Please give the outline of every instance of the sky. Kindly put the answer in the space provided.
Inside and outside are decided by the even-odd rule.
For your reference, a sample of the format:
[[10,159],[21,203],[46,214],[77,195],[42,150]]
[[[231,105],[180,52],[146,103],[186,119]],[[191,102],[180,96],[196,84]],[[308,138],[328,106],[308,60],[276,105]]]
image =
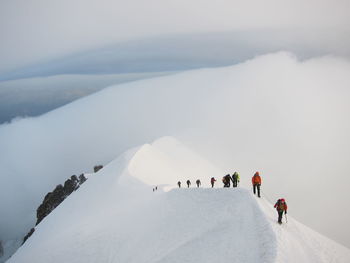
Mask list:
[[268,0],[264,1],[246,0],[223,0],[213,1],[209,0],[199,1],[143,0],[118,1],[106,0],[55,0],[51,1],[39,0],[24,1],[18,0],[0,0],[0,71],[5,72],[26,65],[49,60],[79,51],[88,50],[110,44],[138,39],[188,33],[235,31],[282,29],[306,30],[311,36],[315,30],[320,30],[331,39],[335,33],[340,36],[349,30],[349,23],[350,3],[346,0]]

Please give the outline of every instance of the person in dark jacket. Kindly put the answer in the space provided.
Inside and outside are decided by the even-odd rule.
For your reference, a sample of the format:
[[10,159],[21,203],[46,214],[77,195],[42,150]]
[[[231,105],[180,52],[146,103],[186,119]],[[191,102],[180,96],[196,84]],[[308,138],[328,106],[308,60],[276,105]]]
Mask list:
[[228,187],[229,189],[230,185],[231,178],[230,174],[228,174],[224,176],[222,180],[224,185],[224,187]]
[[178,183],[177,183],[179,188],[181,188],[181,182],[179,180]]
[[210,183],[211,181],[211,187],[213,188],[216,181],[217,180],[213,177],[212,176]]
[[281,198],[280,200],[279,198],[274,206],[274,209],[275,207],[278,213],[278,223],[281,224],[282,224],[283,211],[286,215],[287,213],[287,208],[288,208],[286,203],[285,200],[286,199]]
[[199,188],[201,184],[201,182],[198,178],[196,181],[197,188]]
[[188,188],[189,188],[191,184],[190,180],[188,180],[186,181]]
[[234,172],[233,176],[232,174],[232,181],[233,187],[237,187],[240,180],[239,174],[237,172]]

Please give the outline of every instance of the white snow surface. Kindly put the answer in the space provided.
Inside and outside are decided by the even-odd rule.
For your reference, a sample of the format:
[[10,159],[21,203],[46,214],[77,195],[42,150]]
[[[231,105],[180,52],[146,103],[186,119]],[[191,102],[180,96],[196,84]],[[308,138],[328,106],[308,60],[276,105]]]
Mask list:
[[[288,223],[281,226],[276,223],[276,213],[265,199],[257,200],[248,190],[241,188],[222,189],[221,184],[212,189],[207,187],[197,188],[196,187],[176,189],[175,184],[180,177],[183,181],[194,172],[179,169],[198,160],[198,171],[204,180],[209,181],[210,175],[219,170],[171,137],[164,137],[151,144],[144,145],[128,151],[95,174],[90,176],[88,181],[76,192],[69,197],[38,225],[34,234],[7,262],[52,262],[88,263],[97,262],[139,263],[146,262],[304,262],[350,262],[350,250],[322,236],[290,218]],[[171,191],[163,191],[163,187],[153,193],[152,189],[155,177]]]

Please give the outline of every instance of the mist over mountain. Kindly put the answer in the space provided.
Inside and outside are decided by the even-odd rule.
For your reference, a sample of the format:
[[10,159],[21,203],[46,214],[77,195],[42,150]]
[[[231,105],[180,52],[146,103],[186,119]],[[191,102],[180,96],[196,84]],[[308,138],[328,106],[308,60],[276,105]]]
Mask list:
[[301,60],[329,54],[350,57],[350,41],[349,34],[336,32],[331,33],[318,30],[311,31],[286,29],[282,30],[254,30],[171,35],[130,40],[96,49],[76,52],[71,54],[22,67],[9,71],[0,72],[0,123],[7,122],[16,117],[37,116],[111,85],[181,71],[198,68],[226,66],[236,64],[263,54],[285,50],[291,51]]
[[112,45],[85,51],[80,51],[50,60],[44,63],[37,63],[0,74],[0,81],[24,78],[28,78],[70,74],[112,74],[139,73],[188,70],[197,68],[226,66],[236,64],[259,55],[273,52],[284,51],[291,51],[300,59],[307,59],[313,57],[331,54],[339,56],[350,56],[350,51],[348,47],[350,43],[350,38],[346,32],[334,32],[334,37],[338,37],[336,42],[331,33],[318,30],[309,31],[288,29],[280,30],[254,30],[223,32],[180,34],[156,37],[143,38],[126,41]]
[[82,97],[86,96],[90,94],[112,85],[143,79],[170,74],[173,72],[152,72],[150,73],[111,74],[106,75],[102,74],[96,75],[57,75],[45,77],[36,77],[28,79],[22,79],[0,82],[0,123],[9,122],[14,119],[37,116],[62,106]]

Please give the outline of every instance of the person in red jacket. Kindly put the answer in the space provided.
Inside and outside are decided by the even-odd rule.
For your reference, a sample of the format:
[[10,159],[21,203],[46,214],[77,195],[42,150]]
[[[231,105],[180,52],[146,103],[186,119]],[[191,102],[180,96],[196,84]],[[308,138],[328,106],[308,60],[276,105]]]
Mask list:
[[258,193],[258,197],[260,198],[260,190],[261,182],[262,182],[261,178],[259,174],[259,172],[256,172],[252,178],[253,192],[255,195],[256,193],[256,189]]
[[283,213],[284,211],[286,215],[287,213],[287,205],[285,201],[285,199],[281,198],[280,200],[279,198],[274,206],[274,209],[275,207],[278,213],[278,223],[281,224],[282,224],[282,219]]

